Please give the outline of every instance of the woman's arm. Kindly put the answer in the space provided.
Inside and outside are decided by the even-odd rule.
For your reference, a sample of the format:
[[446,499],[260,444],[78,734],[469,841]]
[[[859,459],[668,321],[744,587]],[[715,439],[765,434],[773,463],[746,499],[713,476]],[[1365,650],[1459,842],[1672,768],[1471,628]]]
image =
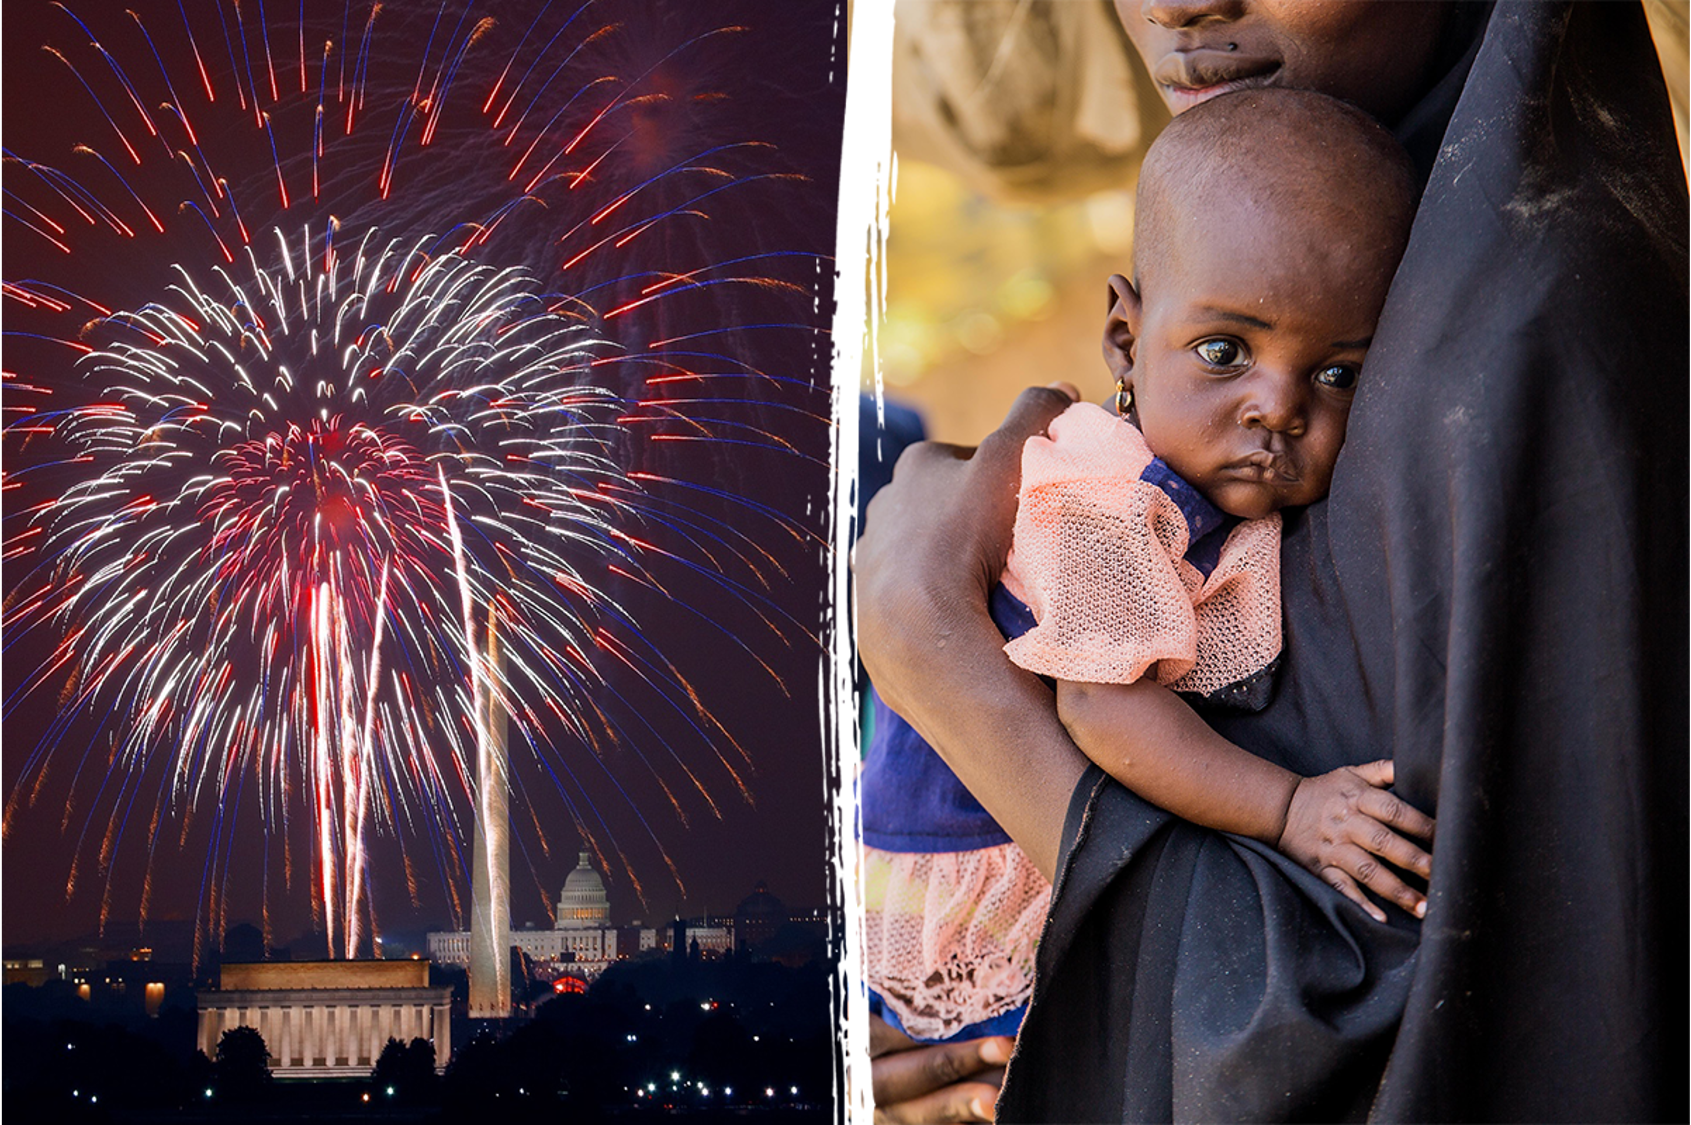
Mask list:
[[1054,875],[1067,803],[1087,764],[1058,720],[1053,695],[1037,678],[1011,664],[987,609],[987,594],[1003,570],[1011,539],[1023,444],[1077,397],[1065,390],[1035,388],[1022,393],[1002,426],[973,451],[928,443],[911,447],[900,459],[893,480],[872,501],[854,557],[859,652],[880,696],[928,741],[982,804],[1047,877]]
[[1278,849],[1316,873],[1383,923],[1386,915],[1360,892],[1361,885],[1418,917],[1425,912],[1425,898],[1374,857],[1427,878],[1431,856],[1399,833],[1431,838],[1434,821],[1383,790],[1392,781],[1391,762],[1376,762],[1307,779],[1242,749],[1214,732],[1177,694],[1149,678],[1126,684],[1057,683],[1058,716],[1081,751],[1118,781],[1142,797],[1195,824],[1256,839]]

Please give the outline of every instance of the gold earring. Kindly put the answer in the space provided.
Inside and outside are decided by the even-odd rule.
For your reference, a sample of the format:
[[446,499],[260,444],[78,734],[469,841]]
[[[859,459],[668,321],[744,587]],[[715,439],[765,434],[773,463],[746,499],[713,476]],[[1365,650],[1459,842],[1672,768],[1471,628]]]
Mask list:
[[1116,385],[1115,408],[1118,415],[1125,418],[1133,406],[1133,395],[1123,379],[1118,379]]

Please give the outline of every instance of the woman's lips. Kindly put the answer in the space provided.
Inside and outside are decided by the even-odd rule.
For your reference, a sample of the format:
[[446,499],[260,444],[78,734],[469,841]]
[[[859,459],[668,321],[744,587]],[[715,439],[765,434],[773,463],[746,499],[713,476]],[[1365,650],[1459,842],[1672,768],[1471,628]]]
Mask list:
[[1272,84],[1280,67],[1278,60],[1237,55],[1233,52],[1199,49],[1190,51],[1179,51],[1166,56],[1155,69],[1153,76],[1176,112],[1218,95],[1242,89],[1261,87]]

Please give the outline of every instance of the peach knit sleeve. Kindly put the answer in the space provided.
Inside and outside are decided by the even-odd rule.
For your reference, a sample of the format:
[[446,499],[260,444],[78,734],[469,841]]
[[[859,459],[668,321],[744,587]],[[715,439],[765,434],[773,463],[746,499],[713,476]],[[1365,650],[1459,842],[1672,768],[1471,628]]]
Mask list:
[[1229,534],[1217,566],[1207,579],[1184,558],[1190,530],[1179,506],[1160,488],[1139,478],[1153,457],[1138,431],[1098,406],[1077,403],[1052,423],[1048,435],[1032,438],[1024,448],[1022,485],[1006,586],[1030,607],[1038,625],[1005,646],[1012,661],[1032,672],[1074,682],[1131,683],[1148,673],[1173,689],[1207,694],[1242,680],[1266,668],[1281,648],[1278,558],[1280,516],[1242,522]]
[[1052,423],[1048,436],[1031,438],[1024,449],[1022,483],[1007,584],[1030,608],[1039,624],[1005,647],[1013,662],[1033,672],[1075,682],[1130,683],[1158,664],[1158,679],[1171,679],[1189,672],[1197,655],[1196,620],[1190,586],[1202,580],[1183,560],[1189,534],[1184,516],[1164,491],[1138,478],[1152,456],[1137,431],[1095,405],[1076,404]]

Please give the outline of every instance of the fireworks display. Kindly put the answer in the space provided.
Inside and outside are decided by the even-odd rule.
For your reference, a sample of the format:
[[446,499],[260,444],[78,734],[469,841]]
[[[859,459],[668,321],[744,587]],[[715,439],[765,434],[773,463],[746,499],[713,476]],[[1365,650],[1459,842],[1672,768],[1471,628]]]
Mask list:
[[[232,871],[249,869],[309,890],[333,955],[368,953],[376,930],[375,841],[397,841],[413,902],[440,876],[440,897],[461,910],[472,781],[491,716],[509,715],[515,784],[544,777],[591,846],[637,877],[621,843],[629,832],[662,841],[625,772],[635,770],[678,818],[754,796],[751,753],[696,677],[697,664],[739,664],[749,692],[789,693],[792,668],[816,668],[815,621],[792,612],[791,586],[821,580],[820,512],[794,511],[794,480],[823,495],[828,397],[820,232],[793,223],[814,180],[759,129],[730,76],[755,27],[708,21],[687,5],[382,5],[41,6],[27,29],[44,50],[25,72],[36,119],[6,126],[6,550],[7,740],[30,731],[6,811],[6,833],[49,792],[65,794],[70,893],[93,876],[104,922],[131,874],[144,917],[160,866],[178,857],[198,818],[211,823],[196,905],[204,929],[226,921]],[[659,626],[681,615],[711,624],[708,652]],[[20,26],[6,25],[10,109]],[[537,795],[529,804],[534,840],[547,840]],[[747,478],[784,464],[784,488]],[[605,791],[624,794],[624,814],[603,809]]]

